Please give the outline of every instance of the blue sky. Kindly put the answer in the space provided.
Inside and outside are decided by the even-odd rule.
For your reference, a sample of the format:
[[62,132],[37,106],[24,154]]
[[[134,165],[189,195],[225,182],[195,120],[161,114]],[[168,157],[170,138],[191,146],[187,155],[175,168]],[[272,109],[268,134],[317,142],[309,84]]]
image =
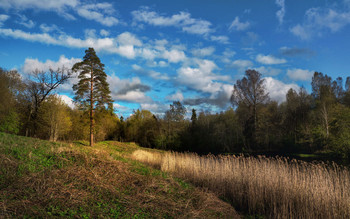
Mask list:
[[[0,0],[0,67],[7,69],[17,69],[24,77],[34,69],[46,70],[63,66],[68,67],[81,60],[87,47],[94,47],[105,67],[118,115],[130,116],[133,109],[143,108],[159,115],[169,108],[169,104],[177,100],[181,101],[188,109],[195,108],[200,111],[219,112],[231,106],[229,100],[235,81],[242,78],[246,69],[257,69],[266,80],[266,87],[272,99],[282,102],[288,89],[303,86],[310,90],[310,82],[314,71],[322,72],[336,78],[349,76],[350,26],[350,0],[329,1],[325,0],[272,0],[268,1],[254,0],[190,0],[168,1],[161,0],[135,1],[29,0]],[[73,95],[72,86],[77,81],[73,78],[57,91],[68,102]]]

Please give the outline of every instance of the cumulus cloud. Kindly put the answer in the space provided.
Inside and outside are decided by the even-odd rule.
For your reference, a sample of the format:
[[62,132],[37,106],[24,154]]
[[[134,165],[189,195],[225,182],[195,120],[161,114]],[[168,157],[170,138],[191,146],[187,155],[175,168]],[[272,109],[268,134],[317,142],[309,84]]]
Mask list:
[[140,104],[141,108],[142,109],[151,111],[154,114],[159,115],[164,114],[165,111],[169,109],[169,106],[165,104],[157,102],[152,102],[154,103],[142,103]]
[[297,90],[299,89],[299,86],[295,84],[286,84],[282,82],[271,77],[265,77],[265,83],[267,91],[268,92],[271,99],[277,101],[278,103],[282,103],[286,99],[286,95],[289,89],[292,88],[292,89]]
[[173,94],[166,97],[167,100],[174,101],[178,101],[182,102],[184,99],[184,97],[181,91],[178,90],[177,92]]
[[253,66],[253,62],[249,60],[236,60],[232,62],[231,65],[235,68],[236,68],[240,71],[244,71],[252,67]]
[[30,73],[36,70],[43,71],[47,71],[50,69],[57,70],[55,69],[61,68],[59,69],[66,68],[71,69],[75,63],[79,62],[82,60],[79,58],[67,58],[63,55],[61,55],[58,61],[47,60],[44,62],[39,61],[38,59],[34,59],[30,58],[25,59],[25,62],[22,68],[22,72],[25,73]]
[[211,23],[205,20],[192,18],[190,13],[186,12],[180,12],[171,16],[164,16],[154,11],[152,11],[147,7],[142,7],[142,8],[131,13],[135,21],[149,24],[155,26],[173,26],[182,29],[182,31],[192,34],[202,35],[206,35],[214,31],[211,28]]
[[59,95],[59,96],[64,103],[68,105],[68,107],[72,108],[73,109],[75,108],[75,104],[72,98],[66,95]]
[[259,72],[265,76],[275,76],[281,73],[283,71],[280,69],[278,69],[270,67],[260,66],[262,67],[254,68],[253,69]]
[[287,76],[293,80],[298,81],[311,81],[314,71],[312,71],[301,69],[294,68],[292,69],[288,69],[287,72]]
[[134,72],[141,75],[145,75],[157,80],[168,80],[170,79],[168,75],[165,73],[162,74],[162,73],[151,70],[146,70],[139,66],[135,64],[133,64],[132,67]]
[[178,71],[177,79],[179,83],[180,83],[189,87],[193,89],[203,91],[201,92],[213,93],[219,90],[221,85],[220,83],[214,81],[219,80],[227,80],[228,78],[227,76],[223,76],[217,75],[212,72],[213,70],[217,69],[217,67],[215,63],[211,61],[207,60],[197,60],[197,68],[187,67],[181,67]]
[[275,57],[271,55],[266,55],[258,54],[256,57],[256,61],[263,64],[270,65],[278,64],[282,64],[288,62],[284,59],[280,59]]
[[324,32],[329,32],[334,33],[339,31],[345,27],[350,24],[350,12],[348,7],[343,7],[342,9],[326,8],[322,8],[319,7],[315,8],[311,8],[307,10],[304,17],[304,21],[300,24],[298,24],[290,28],[290,32],[296,36],[303,40],[308,40],[315,36],[322,36]]
[[195,56],[199,57],[203,57],[212,55],[214,53],[215,49],[214,47],[210,46],[211,47],[200,48],[192,49],[191,53]]
[[210,95],[211,96],[192,98],[185,98],[182,102],[186,105],[194,106],[201,105],[202,108],[207,108],[218,107],[222,109],[222,108],[227,107],[230,103],[230,99],[232,94],[233,88],[233,86],[228,84],[222,84],[221,89],[218,91]]
[[118,43],[122,45],[128,45],[141,46],[142,44],[141,40],[140,40],[133,34],[129,32],[125,32],[117,36],[117,38],[116,38]]
[[173,49],[169,51],[166,50],[162,55],[163,58],[168,60],[169,62],[173,63],[177,63],[181,61],[184,61],[186,58],[186,56],[184,52],[176,49]]
[[285,14],[285,0],[276,0],[275,2],[278,7],[280,7],[280,9],[276,12],[276,16],[278,20],[280,25],[283,23]]
[[[209,60],[201,60],[199,59],[195,61],[195,67],[184,66],[177,70],[177,77],[176,81],[180,84],[185,86],[190,89],[200,92],[208,96],[208,97],[202,100],[201,103],[205,103],[223,106],[229,102],[229,99],[232,92],[232,85],[226,84],[227,81],[231,81],[231,78],[229,76],[216,74],[213,72],[218,69],[217,65],[213,62]],[[185,102],[190,106],[190,101]],[[188,99],[183,99],[185,101]]]
[[122,101],[138,103],[149,103],[153,100],[144,93],[149,92],[151,88],[147,85],[141,83],[141,81],[138,77],[134,77],[130,79],[121,79],[118,77],[114,75],[108,75],[108,79],[107,79],[109,83],[112,97],[113,100],[118,101]]
[[110,36],[108,35],[111,33],[108,33],[110,32],[104,29],[101,29],[100,31],[100,35],[104,37]]
[[[75,63],[82,61],[80,58],[67,58],[63,55],[61,55],[58,61],[47,60],[44,62],[42,62],[37,59],[28,58],[26,59],[25,60],[24,64],[21,70],[24,74],[29,74],[36,70],[43,71],[48,71],[51,69],[55,70],[60,69],[71,69]],[[78,81],[76,75],[72,75],[72,78],[69,78],[67,82],[59,86],[58,89],[59,92],[69,93],[72,94],[72,90],[73,84],[77,83]]]
[[250,23],[248,21],[244,22],[240,22],[238,16],[236,16],[234,20],[232,22],[229,28],[229,30],[242,31],[243,31],[249,28],[250,27]]

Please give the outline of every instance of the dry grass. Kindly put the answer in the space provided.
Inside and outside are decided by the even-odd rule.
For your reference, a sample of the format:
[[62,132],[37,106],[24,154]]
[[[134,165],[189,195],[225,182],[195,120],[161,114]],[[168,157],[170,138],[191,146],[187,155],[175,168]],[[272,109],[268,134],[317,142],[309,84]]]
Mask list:
[[231,156],[210,156],[202,157],[195,154],[170,152],[162,154],[138,150],[133,153],[133,158],[159,168],[164,171],[173,173],[177,176],[188,180],[196,185],[206,187],[219,194],[224,198],[229,201],[239,210],[251,215],[264,215],[270,218],[350,218],[350,175],[348,169],[341,168],[334,164],[330,166],[322,163],[318,164],[302,162],[294,160],[290,161],[284,158],[278,158]]
[[70,144],[52,144],[48,142],[7,135],[0,133],[0,218],[50,218],[54,217],[63,218],[235,218],[239,217],[235,210],[228,204],[222,201],[211,192],[194,187],[176,178],[171,177],[164,173],[127,158],[128,153],[136,146],[114,142],[106,142],[97,144],[93,147]]

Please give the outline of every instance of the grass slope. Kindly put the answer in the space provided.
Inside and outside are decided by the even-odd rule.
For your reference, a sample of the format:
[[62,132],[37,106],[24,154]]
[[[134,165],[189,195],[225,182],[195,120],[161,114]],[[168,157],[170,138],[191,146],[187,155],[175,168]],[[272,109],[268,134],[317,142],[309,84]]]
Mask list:
[[67,217],[90,218],[105,217],[128,218],[234,218],[239,217],[231,206],[217,198],[214,194],[195,187],[179,179],[160,171],[146,166],[141,163],[130,158],[132,152],[140,148],[134,144],[128,144],[116,142],[102,142],[93,147],[85,146],[84,142],[78,142],[70,144],[49,142],[41,140],[0,133],[0,218],[27,217]]

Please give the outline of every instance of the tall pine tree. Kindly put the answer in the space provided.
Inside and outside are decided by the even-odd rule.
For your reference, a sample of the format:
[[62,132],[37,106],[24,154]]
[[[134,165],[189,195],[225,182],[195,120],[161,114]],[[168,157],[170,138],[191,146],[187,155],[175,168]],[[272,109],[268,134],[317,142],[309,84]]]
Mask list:
[[78,76],[79,82],[72,87],[75,92],[74,102],[79,103],[84,110],[88,109],[90,113],[90,145],[93,146],[94,140],[93,136],[94,130],[94,111],[97,109],[102,109],[107,107],[109,110],[113,110],[112,103],[113,102],[111,98],[110,93],[109,85],[106,80],[107,76],[104,70],[104,64],[102,64],[99,58],[93,48],[89,48],[89,49],[85,51],[85,55],[83,61],[75,64],[72,68],[73,72],[77,72],[80,74]]

